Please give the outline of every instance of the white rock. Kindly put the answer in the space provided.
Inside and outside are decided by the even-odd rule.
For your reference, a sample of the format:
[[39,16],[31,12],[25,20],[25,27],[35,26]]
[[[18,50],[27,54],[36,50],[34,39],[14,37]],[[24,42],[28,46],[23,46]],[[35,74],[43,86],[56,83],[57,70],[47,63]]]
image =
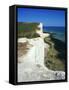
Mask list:
[[22,38],[17,41],[19,42],[23,42],[24,43],[26,41],[30,42],[28,43],[34,46],[32,47],[30,47],[26,55],[27,56],[22,56],[17,59],[20,59],[21,61],[21,63],[18,63],[18,82],[24,82],[31,81],[35,81],[50,80],[58,80],[65,79],[65,72],[61,71],[54,71],[50,70],[46,67],[44,65],[44,48],[46,45],[48,49],[48,45],[44,43],[43,39],[39,37],[40,38],[27,39],[23,38],[25,39]]

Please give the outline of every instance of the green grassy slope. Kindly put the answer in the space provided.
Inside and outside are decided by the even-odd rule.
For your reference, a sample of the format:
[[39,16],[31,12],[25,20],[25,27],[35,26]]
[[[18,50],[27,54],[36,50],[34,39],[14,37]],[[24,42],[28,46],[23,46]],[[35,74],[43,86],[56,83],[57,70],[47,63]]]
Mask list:
[[64,54],[65,50],[65,43],[57,39],[53,38],[52,34],[50,37],[44,39],[44,41],[50,45],[49,52],[48,50],[47,57],[45,59],[45,64],[49,69],[56,70],[60,70],[65,71],[65,52]]
[[18,25],[18,38],[20,37],[24,37],[31,38],[38,37],[40,36],[36,33],[36,29],[39,29],[36,27],[40,24],[36,23],[27,23],[19,22]]

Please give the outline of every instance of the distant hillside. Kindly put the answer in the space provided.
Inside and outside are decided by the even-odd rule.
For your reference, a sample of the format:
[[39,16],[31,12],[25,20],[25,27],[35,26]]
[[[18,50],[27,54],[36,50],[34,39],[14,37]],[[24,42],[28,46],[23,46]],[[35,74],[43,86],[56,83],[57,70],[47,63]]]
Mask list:
[[16,23],[18,24],[18,37],[27,37],[28,38],[39,37],[39,36],[36,32],[37,28],[39,31],[38,25],[40,24],[38,23],[29,23],[20,22]]

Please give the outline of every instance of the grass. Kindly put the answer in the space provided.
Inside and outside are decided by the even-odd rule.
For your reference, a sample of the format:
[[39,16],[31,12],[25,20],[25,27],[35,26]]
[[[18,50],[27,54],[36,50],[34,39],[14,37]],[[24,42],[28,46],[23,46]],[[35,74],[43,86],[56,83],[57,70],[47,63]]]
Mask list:
[[19,22],[18,25],[18,38],[22,37],[33,38],[40,37],[39,34],[36,33],[36,29],[40,30],[38,29],[40,28],[37,28],[38,23],[23,23]]
[[60,70],[65,71],[65,52],[64,54],[65,50],[64,51],[65,47],[64,49],[65,45],[64,42],[60,41],[61,40],[55,39],[51,34],[50,37],[48,37],[44,39],[45,43],[48,43],[50,45],[47,55],[47,57],[45,57],[45,64],[49,69],[54,70]]

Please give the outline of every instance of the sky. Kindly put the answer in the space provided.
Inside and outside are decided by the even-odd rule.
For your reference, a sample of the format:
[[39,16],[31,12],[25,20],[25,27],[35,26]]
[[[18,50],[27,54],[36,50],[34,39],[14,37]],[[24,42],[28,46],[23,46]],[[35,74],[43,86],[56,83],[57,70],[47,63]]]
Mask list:
[[43,9],[39,9],[25,8],[17,8],[17,21],[20,22],[39,22],[43,23],[44,26],[58,26],[61,27],[59,26],[64,27],[65,25],[65,11],[57,10],[53,10]]

